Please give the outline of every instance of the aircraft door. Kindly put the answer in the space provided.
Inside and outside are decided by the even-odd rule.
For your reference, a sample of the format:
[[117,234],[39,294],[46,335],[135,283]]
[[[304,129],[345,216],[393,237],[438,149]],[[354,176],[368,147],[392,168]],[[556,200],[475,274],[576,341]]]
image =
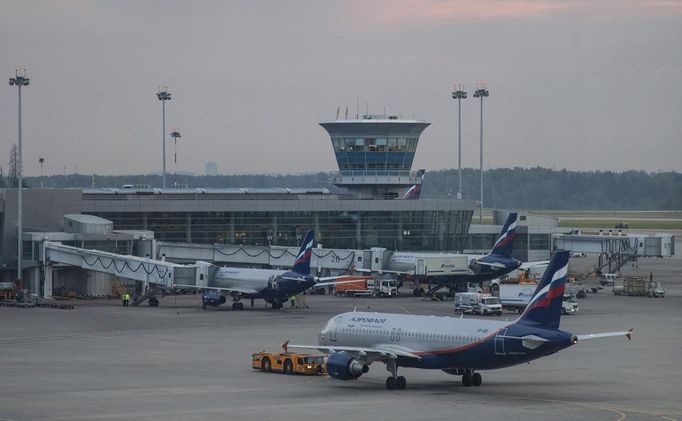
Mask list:
[[502,330],[498,332],[498,333],[495,337],[494,345],[495,349],[495,354],[498,355],[506,355],[505,344],[505,338],[508,328],[507,330],[506,328]]
[[334,341],[333,342],[337,341],[337,329],[342,319],[342,317],[338,317],[338,318],[333,319],[329,335],[330,337],[330,341]]

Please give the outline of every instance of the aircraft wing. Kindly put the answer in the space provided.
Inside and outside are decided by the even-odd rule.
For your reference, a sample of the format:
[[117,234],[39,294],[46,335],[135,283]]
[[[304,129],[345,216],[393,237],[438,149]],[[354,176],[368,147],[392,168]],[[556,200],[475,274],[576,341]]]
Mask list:
[[261,292],[254,289],[238,287],[232,287],[228,288],[222,287],[204,287],[206,286],[199,287],[195,285],[189,285],[175,284],[174,287],[185,288],[193,288],[209,290],[217,290],[231,292],[235,292],[239,293],[252,295],[253,294],[257,294]]
[[[346,278],[350,277],[354,277],[351,275],[337,275],[339,276],[323,277],[316,277],[315,279],[319,281],[329,281],[333,280]],[[353,282],[357,281],[357,279],[356,279],[351,282]]]
[[341,281],[325,282],[319,282],[314,285],[316,287],[320,287],[334,285],[342,284],[355,283],[359,282],[360,281],[356,279],[354,280]]
[[541,261],[537,261],[525,262],[521,264],[520,268],[527,269],[531,268],[544,267],[542,266],[547,267],[549,263],[549,260],[545,260]]
[[234,292],[251,295],[260,293],[261,292],[254,289],[238,287],[223,288],[221,287],[208,287],[205,289],[210,289],[219,290],[223,291]]
[[578,340],[581,341],[591,339],[619,336],[626,336],[630,341],[631,339],[633,329],[629,329],[628,331],[622,331],[610,332],[600,333],[588,334],[576,335]]
[[357,269],[356,267],[355,271],[365,273],[383,273],[394,274],[415,275],[414,271],[408,272],[409,271],[404,271],[384,270],[374,271],[370,269]]
[[340,346],[306,345],[288,345],[289,348],[310,349],[314,349],[324,353],[330,353],[343,352],[352,355],[365,358],[369,360],[384,360],[395,359],[400,356],[418,359],[422,358],[406,348],[387,344],[386,345],[380,344],[374,347],[362,347]]

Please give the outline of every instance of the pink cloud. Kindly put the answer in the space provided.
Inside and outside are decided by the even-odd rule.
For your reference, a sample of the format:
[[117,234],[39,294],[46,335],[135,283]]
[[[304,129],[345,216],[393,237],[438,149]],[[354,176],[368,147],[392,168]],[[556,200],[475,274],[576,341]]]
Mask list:
[[652,0],[648,1],[632,0],[568,0],[564,1],[554,0],[372,0],[374,1],[359,0],[349,3],[350,13],[357,19],[375,24],[389,24],[407,21],[445,21],[463,19],[497,19],[534,17],[565,12],[571,12],[593,16],[603,15],[678,14],[682,13],[682,0]]

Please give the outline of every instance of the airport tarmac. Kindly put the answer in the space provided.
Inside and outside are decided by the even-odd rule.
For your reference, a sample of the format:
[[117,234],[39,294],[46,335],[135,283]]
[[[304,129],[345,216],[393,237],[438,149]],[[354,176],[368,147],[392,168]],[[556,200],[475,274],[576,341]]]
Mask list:
[[[318,332],[331,315],[355,309],[451,316],[452,302],[425,301],[411,296],[384,299],[308,296],[309,309],[265,310],[260,300],[252,310],[232,311],[229,307],[201,310],[198,295],[164,297],[159,308],[120,306],[118,301],[78,301],[74,310],[0,308],[0,344],[2,364],[0,371],[0,420],[342,420],[353,419],[396,420],[507,419],[541,420],[588,419],[607,420],[682,419],[682,377],[680,367],[682,348],[682,258],[639,262],[639,271],[646,274],[651,270],[666,283],[666,298],[616,297],[605,289],[580,301],[580,314],[562,317],[562,329],[581,334],[635,328],[632,342],[620,337],[582,342],[562,352],[522,366],[483,372],[483,386],[463,388],[459,376],[451,376],[440,371],[401,369],[409,384],[406,391],[387,391],[383,385],[387,374],[384,364],[373,363],[368,374],[355,381],[341,381],[324,377],[289,376],[252,370],[250,353],[261,350],[278,351],[281,342],[316,344]],[[514,319],[515,314],[506,312],[501,318]]]

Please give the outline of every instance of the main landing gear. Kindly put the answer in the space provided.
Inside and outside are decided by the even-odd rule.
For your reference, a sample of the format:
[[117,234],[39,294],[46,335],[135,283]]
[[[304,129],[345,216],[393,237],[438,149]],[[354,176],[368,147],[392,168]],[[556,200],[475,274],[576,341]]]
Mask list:
[[242,302],[236,301],[234,303],[233,301],[232,308],[234,310],[243,310],[244,308],[244,306]]
[[473,386],[480,386],[482,383],[482,378],[481,374],[477,372],[473,372],[472,370],[466,370],[462,376],[462,385],[466,387]]
[[386,362],[386,366],[387,370],[391,373],[391,376],[386,379],[386,386],[387,390],[404,390],[406,387],[406,381],[405,377],[401,376],[397,376],[398,365],[396,359],[392,359]]

